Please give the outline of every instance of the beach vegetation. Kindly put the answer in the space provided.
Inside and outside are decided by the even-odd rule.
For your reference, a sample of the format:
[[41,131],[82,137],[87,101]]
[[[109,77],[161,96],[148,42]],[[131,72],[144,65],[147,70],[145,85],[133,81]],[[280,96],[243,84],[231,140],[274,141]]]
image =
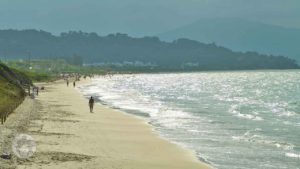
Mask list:
[[26,75],[21,72],[14,69],[11,69],[2,63],[0,63],[0,119],[1,123],[5,123],[4,122],[8,116],[14,109],[18,107],[18,106],[23,100],[25,96],[25,86],[29,86],[33,84],[32,83],[31,81]]

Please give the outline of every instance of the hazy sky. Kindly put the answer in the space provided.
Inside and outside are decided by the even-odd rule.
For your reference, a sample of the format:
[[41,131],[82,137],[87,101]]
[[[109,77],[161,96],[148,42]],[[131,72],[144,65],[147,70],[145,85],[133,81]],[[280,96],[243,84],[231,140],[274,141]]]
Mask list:
[[0,29],[12,28],[16,29],[33,28],[46,30],[57,34],[63,31],[74,30],[79,30],[91,32],[96,32],[102,35],[118,32],[127,33],[134,36],[153,35],[194,22],[202,18],[231,17],[263,22],[289,27],[300,28],[300,0],[0,0]]

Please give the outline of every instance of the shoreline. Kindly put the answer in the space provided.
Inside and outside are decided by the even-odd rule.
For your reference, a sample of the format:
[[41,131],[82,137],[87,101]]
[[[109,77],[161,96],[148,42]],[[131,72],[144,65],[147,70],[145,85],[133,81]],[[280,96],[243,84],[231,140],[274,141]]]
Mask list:
[[[105,103],[101,100],[95,99],[95,104],[100,104],[98,105],[103,106],[109,109],[111,109],[120,113],[131,116],[132,118],[136,118],[143,121],[145,125],[147,125],[151,127],[153,133],[159,137],[159,138],[169,142],[172,144],[174,144],[179,147],[186,150],[198,159],[198,161],[207,165],[211,167],[210,165],[211,165],[206,159],[196,155],[197,152],[187,147],[182,143],[173,141],[168,138],[164,136],[157,130],[156,129],[154,125],[152,125],[150,121],[147,121],[147,117],[149,116],[141,115],[129,112],[126,110],[121,108],[113,107],[112,106],[108,104],[103,104]],[[82,96],[86,98],[86,96],[84,95]],[[83,93],[79,91],[82,95]]]
[[[107,104],[105,104],[100,100],[95,99],[95,104],[100,104],[98,105],[103,106],[109,109],[111,109],[120,113],[131,116],[133,118],[135,118],[144,122],[144,124],[150,126],[152,132],[160,138],[158,139],[162,139],[166,141],[172,143],[170,144],[174,144],[179,147],[186,150],[187,151],[193,155],[191,156],[195,156],[199,162],[203,163],[211,167],[212,168],[210,165],[212,165],[204,158],[200,157],[196,155],[196,151],[193,150],[187,147],[182,143],[177,142],[173,141],[159,133],[158,129],[157,131],[154,125],[152,125],[150,121],[147,121],[146,116],[142,115],[138,115],[134,113],[131,113],[125,110],[126,109],[119,108],[115,108]],[[83,93],[79,91],[82,95]],[[82,96],[86,98],[84,95]]]
[[[31,135],[35,139],[37,146],[37,151],[33,156],[26,160],[17,159],[9,168],[30,168],[34,169],[41,168],[91,168],[116,169],[120,168],[141,169],[180,169],[184,168],[195,169],[202,169],[211,168],[208,164],[201,162],[193,152],[169,141],[155,132],[153,127],[144,120],[122,111],[112,109],[100,104],[95,104],[94,113],[89,113],[87,104],[87,100],[81,92],[71,86],[67,87],[63,81],[58,81],[51,83],[36,84],[45,86],[45,91],[40,91],[40,94],[34,101],[37,106],[30,115],[26,129],[21,132]],[[77,83],[79,86],[86,85],[91,81],[83,80]]]
[[138,72],[131,71],[118,71],[112,72],[112,75],[127,75],[144,74],[172,74],[176,73],[177,74],[194,73],[208,73],[231,72],[274,72],[291,71],[299,71],[300,69],[300,68],[291,68],[287,69],[230,69],[220,70],[216,69],[208,70],[201,70],[185,71],[181,70],[175,71],[142,71]]
[[[186,151],[185,153],[186,153],[192,156],[191,158],[196,158],[197,160],[195,161],[197,161],[209,169],[213,169],[213,168],[206,160],[201,157],[199,157],[196,155],[196,151],[192,150],[188,148],[163,136],[155,129],[155,126],[151,125],[151,123],[145,119],[145,117],[141,115],[135,115],[134,113],[126,112],[127,111],[121,108],[114,108],[107,104],[104,104],[104,102],[100,100],[96,100],[95,104],[97,104],[99,105],[123,114],[142,121],[144,122],[144,125],[146,125],[151,128],[151,132],[157,136],[158,138],[168,142],[171,144],[173,144],[179,148],[180,148]],[[84,83],[79,86],[79,87],[83,87],[91,84],[91,81],[87,82],[89,83]],[[82,96],[82,97],[87,98],[87,96],[85,96],[83,92],[82,93],[78,87],[77,90]]]

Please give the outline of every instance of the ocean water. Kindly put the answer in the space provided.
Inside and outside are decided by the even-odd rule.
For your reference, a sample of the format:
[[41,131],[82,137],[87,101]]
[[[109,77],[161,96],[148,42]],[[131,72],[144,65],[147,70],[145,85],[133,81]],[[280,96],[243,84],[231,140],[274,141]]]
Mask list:
[[157,74],[115,75],[111,77],[100,77],[93,80],[92,84],[79,89],[88,96],[93,95],[103,103],[113,108],[117,108],[145,119],[150,123],[159,134],[169,140],[194,151],[200,160],[204,161],[219,169],[300,169],[300,71],[238,71],[236,72],[209,72],[193,73]]

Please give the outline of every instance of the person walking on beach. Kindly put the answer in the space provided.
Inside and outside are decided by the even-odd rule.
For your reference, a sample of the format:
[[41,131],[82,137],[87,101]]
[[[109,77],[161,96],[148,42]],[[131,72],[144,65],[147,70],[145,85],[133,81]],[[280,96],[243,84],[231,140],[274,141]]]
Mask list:
[[69,86],[69,80],[67,78],[66,82],[67,80],[67,86]]
[[36,95],[35,91],[35,87],[33,85],[32,90],[32,95],[31,96],[33,100],[35,97],[35,93]]
[[94,102],[94,98],[91,96],[89,100],[89,104],[90,112],[91,114],[93,112]]
[[76,82],[74,80],[73,85],[74,88],[76,86]]

